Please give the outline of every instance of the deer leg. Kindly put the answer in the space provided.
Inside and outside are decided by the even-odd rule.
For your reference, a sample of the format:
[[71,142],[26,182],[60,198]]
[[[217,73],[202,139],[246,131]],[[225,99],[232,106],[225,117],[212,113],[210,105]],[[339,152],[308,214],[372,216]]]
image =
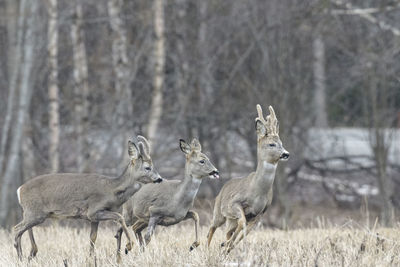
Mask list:
[[221,217],[220,220],[213,219],[212,226],[211,226],[207,235],[207,246],[209,247],[213,236],[215,232],[215,230],[223,224],[224,224],[226,220],[225,217]]
[[20,223],[14,227],[15,231],[16,231],[14,247],[16,248],[18,257],[21,261],[22,259],[22,255],[21,238],[24,232],[41,223],[45,220],[45,217],[40,217],[38,218],[27,222],[24,220]]
[[119,228],[115,236],[115,237],[117,240],[117,263],[120,263],[121,261],[121,250],[120,252],[121,246],[121,242],[123,229],[121,228]]
[[145,240],[145,244],[147,245],[150,241],[156,226],[160,220],[160,218],[158,217],[150,217],[150,218],[148,226],[147,231],[144,238]]
[[[133,232],[134,230],[135,236],[139,244],[142,251],[143,251],[144,247],[143,240],[141,233],[141,231],[148,225],[145,222],[141,221],[136,221],[132,227]],[[125,254],[128,254],[128,250],[126,248],[125,250]]]
[[191,251],[195,248],[199,246],[200,244],[198,240],[198,235],[199,221],[199,217],[197,213],[193,211],[189,211],[184,219],[184,220],[189,219],[193,219],[195,224],[194,223],[195,229],[195,239],[194,243],[189,247],[190,251]]
[[142,221],[137,221],[132,227],[133,230],[135,234],[135,236],[138,241],[141,248],[142,252],[144,251],[144,243],[142,233],[141,233],[143,229],[147,227],[147,223]]
[[[236,229],[237,227],[237,220],[233,219],[228,219],[227,224],[227,228],[228,230],[226,234],[226,240],[229,240]],[[222,242],[221,245],[221,247],[224,247],[226,244],[226,242]]]
[[116,212],[108,211],[106,211],[102,210],[104,211],[99,211],[94,214],[95,215],[88,217],[94,221],[97,221],[112,220],[117,222],[121,224],[123,231],[127,237],[128,240],[127,249],[130,250],[132,249],[132,239],[127,227],[124,219],[122,215]]
[[226,253],[228,253],[233,249],[233,245],[235,240],[240,232],[243,231],[243,234],[246,235],[246,219],[245,214],[243,209],[240,205],[236,205],[235,207],[234,205],[234,210],[236,211],[238,219],[236,229],[230,238],[226,243],[227,246]]
[[30,255],[28,259],[29,260],[33,259],[36,255],[38,251],[38,250],[34,237],[33,233],[33,229],[31,228],[29,229],[28,230],[29,236],[31,243],[31,248]]
[[[255,219],[249,222],[248,222],[246,231],[247,230],[246,234],[248,234],[254,227],[258,221],[258,217],[259,219],[258,215]],[[235,243],[236,243],[235,245],[239,243],[245,236],[243,232],[241,232]]]
[[97,234],[99,222],[91,222],[91,226],[90,239],[90,256],[93,256],[94,252],[94,248],[97,237]]

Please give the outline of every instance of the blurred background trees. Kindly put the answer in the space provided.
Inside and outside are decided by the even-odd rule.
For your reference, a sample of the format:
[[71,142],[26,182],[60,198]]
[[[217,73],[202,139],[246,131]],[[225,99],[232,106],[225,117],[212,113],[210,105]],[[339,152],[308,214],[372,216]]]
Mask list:
[[36,175],[52,172],[95,172],[118,175],[122,170],[120,163],[126,155],[126,141],[138,134],[148,135],[153,145],[153,158],[160,173],[167,178],[181,178],[184,160],[178,149],[178,140],[198,137],[221,172],[222,181],[204,181],[196,205],[211,211],[210,205],[222,184],[228,179],[246,174],[255,169],[256,145],[254,123],[256,103],[274,106],[280,123],[281,139],[291,154],[291,160],[280,165],[275,184],[274,206],[269,224],[279,227],[291,226],[303,219],[298,210],[319,206],[352,209],[367,205],[381,213],[381,222],[390,226],[395,218],[400,198],[393,193],[400,188],[400,48],[400,5],[395,1],[324,0],[302,1],[277,0],[267,1],[173,0],[135,1],[113,0],[0,0],[0,202],[0,225],[14,225],[20,212],[15,192],[19,185]]

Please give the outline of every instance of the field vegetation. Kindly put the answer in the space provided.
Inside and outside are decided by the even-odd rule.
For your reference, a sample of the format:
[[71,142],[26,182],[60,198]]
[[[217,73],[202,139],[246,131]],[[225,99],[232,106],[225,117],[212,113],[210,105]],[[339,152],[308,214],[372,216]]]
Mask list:
[[[194,233],[192,225],[187,223],[167,228],[159,227],[150,243],[143,253],[136,244],[133,249],[128,255],[123,255],[121,266],[400,266],[400,227],[388,228],[382,228],[375,226],[368,229],[351,220],[340,226],[290,230],[285,231],[281,230],[265,229],[260,227],[251,232],[229,255],[225,255],[219,245],[224,240],[224,233],[218,230],[209,249],[206,245],[207,226],[200,229],[201,245],[193,251],[189,252],[189,247],[194,239]],[[13,233],[5,230],[0,230],[0,266],[117,266],[115,249],[116,245],[114,226],[100,227],[96,244],[96,259],[89,257],[89,228],[63,227],[55,223],[45,227],[36,227],[34,231],[39,248],[38,256],[29,262],[26,257],[29,253],[30,245],[28,234],[24,235],[22,242],[24,257],[23,261],[19,263],[13,244]]]

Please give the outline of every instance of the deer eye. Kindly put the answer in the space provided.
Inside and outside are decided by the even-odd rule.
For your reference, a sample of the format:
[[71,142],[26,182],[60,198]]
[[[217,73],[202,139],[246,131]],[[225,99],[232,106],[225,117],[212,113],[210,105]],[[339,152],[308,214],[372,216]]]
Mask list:
[[206,162],[204,160],[200,160],[199,162],[200,164],[204,164]]
[[269,147],[276,147],[276,144],[272,143],[271,144],[270,142]]
[[145,169],[146,171],[150,171],[151,169],[151,167],[146,167]]

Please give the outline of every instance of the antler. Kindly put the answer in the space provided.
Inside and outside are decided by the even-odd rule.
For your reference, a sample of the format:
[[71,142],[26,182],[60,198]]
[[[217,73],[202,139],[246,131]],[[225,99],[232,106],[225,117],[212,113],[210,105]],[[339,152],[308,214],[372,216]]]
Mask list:
[[257,108],[258,116],[255,120],[260,120],[265,126],[267,123],[268,122],[264,119],[262,109],[260,105],[258,103],[256,107]]
[[269,106],[270,115],[267,116],[267,126],[266,124],[267,130],[268,132],[274,135],[278,135],[279,134],[278,129],[278,121],[275,114],[274,109],[271,107],[273,106]]
[[279,134],[279,130],[278,121],[275,114],[274,109],[273,110],[272,106],[269,106],[270,115],[267,116],[266,119],[264,119],[261,106],[258,103],[256,107],[257,107],[258,117],[257,116],[256,120],[260,120],[264,125],[267,131],[267,134],[270,135],[277,135]]

